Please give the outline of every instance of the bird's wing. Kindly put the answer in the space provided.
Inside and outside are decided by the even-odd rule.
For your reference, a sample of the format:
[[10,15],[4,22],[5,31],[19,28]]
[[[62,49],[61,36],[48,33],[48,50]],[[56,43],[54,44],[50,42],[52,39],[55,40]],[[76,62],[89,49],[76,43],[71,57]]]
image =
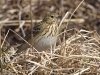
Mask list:
[[[38,35],[39,32],[41,27],[41,23],[38,23],[38,24],[34,26],[33,31],[33,36],[34,38],[37,34]],[[27,43],[25,43],[21,45],[18,49],[16,53],[19,53],[26,49],[30,47]],[[33,39],[31,39],[31,34],[26,34],[29,35],[25,37],[25,41],[26,39],[31,45],[31,41],[32,43]]]
[[[41,23],[37,23],[39,24],[34,25],[33,30],[33,36],[34,38],[37,34],[38,36],[38,34],[40,30]],[[27,33],[25,37],[23,38],[28,41],[29,39],[30,41],[31,36],[31,32]]]
[[33,31],[33,35],[35,38],[36,34],[37,36],[39,32],[41,27],[41,23],[38,23],[38,24],[34,26]]

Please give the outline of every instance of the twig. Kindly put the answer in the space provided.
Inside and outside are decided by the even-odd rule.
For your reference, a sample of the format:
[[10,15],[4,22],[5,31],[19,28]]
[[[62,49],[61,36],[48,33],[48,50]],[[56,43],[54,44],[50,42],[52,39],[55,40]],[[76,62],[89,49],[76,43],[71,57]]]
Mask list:
[[86,71],[90,69],[90,67],[88,68],[82,70],[82,71],[75,74],[73,75],[79,75]]
[[4,39],[2,45],[1,43],[1,48],[2,48],[7,37],[9,33],[9,31],[11,31],[21,38],[22,39],[30,46],[32,47],[31,44],[28,43],[28,42],[15,32],[13,30],[9,29]]
[[[33,15],[32,12],[32,2],[33,1],[29,0],[30,4],[30,9],[31,21],[31,39],[33,39],[33,28],[34,26],[32,20]],[[31,42],[32,47],[33,45],[33,42]],[[34,48],[32,48],[32,49],[33,49]]]
[[71,15],[68,22],[67,21],[66,30],[68,25],[69,23],[69,22],[73,15],[79,7],[83,2],[84,0],[81,1],[81,2],[76,8]]
[[[2,70],[3,70],[2,61],[2,48],[0,47],[0,63],[1,71],[0,69],[2,75],[3,71]],[[0,45],[1,47],[1,30],[2,26],[0,26]]]
[[63,17],[59,25],[60,28],[65,18],[68,17],[69,13],[70,12],[66,12],[65,16]]
[[[1,26],[6,26],[7,23],[7,26],[15,26],[20,24],[10,24],[13,23],[19,23],[19,21],[19,20],[12,20],[10,21],[0,21],[0,24],[4,24]],[[70,19],[70,22],[80,23],[84,23],[85,21],[85,19],[80,18],[78,19]],[[31,21],[31,20],[21,20],[20,22],[23,23],[21,22],[30,23]],[[33,23],[34,22],[40,22],[42,20],[32,20]],[[65,19],[61,22],[69,22],[69,20],[67,19]],[[61,25],[60,23],[59,25]],[[29,24],[28,26],[30,26]],[[65,18],[66,18],[66,17],[65,16]],[[26,24],[26,26],[27,26],[27,25]]]

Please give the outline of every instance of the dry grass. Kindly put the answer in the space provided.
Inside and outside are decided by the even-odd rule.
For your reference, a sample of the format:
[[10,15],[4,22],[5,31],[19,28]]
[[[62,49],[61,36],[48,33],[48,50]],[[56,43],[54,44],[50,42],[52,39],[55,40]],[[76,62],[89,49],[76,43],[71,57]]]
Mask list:
[[[29,27],[31,21],[28,19],[30,18],[29,11],[30,13],[30,5],[28,1],[27,0],[23,1],[22,0],[22,4],[20,4],[19,0],[18,1],[16,5],[16,0],[9,0],[6,4],[4,0],[0,3],[2,4],[4,3],[5,7],[2,6],[1,7],[3,8],[0,8],[2,11],[0,15],[0,20],[1,18],[0,24],[2,27],[1,35],[1,39],[2,43],[1,42],[1,47],[3,50],[2,54],[2,58],[1,56],[0,59],[2,59],[0,63],[1,65],[0,69],[2,72],[0,75],[100,75],[100,35],[97,33],[99,32],[96,26],[95,25],[100,22],[96,19],[100,17],[100,16],[96,16],[94,15],[99,15],[99,12],[96,11],[98,10],[91,5],[92,4],[87,3],[87,10],[85,13],[89,16],[84,16],[86,15],[82,12],[86,10],[86,1],[82,2],[82,7],[80,6],[78,7],[78,4],[79,5],[81,1],[77,0],[73,1],[74,0],[66,2],[66,0],[56,0],[52,3],[52,1],[48,0],[37,0],[32,0],[33,7],[32,9],[34,18],[37,18],[32,22],[38,22],[41,20],[35,20],[37,19],[41,19],[45,12],[50,11],[59,11],[60,16],[61,15],[63,15],[66,13],[65,11],[69,6],[70,8],[69,12],[71,13],[72,12],[72,16],[71,16],[70,20],[65,20],[65,18],[61,21],[60,25],[63,23],[69,27],[66,28],[68,29],[63,31],[57,36],[62,41],[58,40],[57,46],[49,51],[37,52],[39,51],[34,51],[30,48],[26,51],[22,53],[18,54],[16,54],[16,47],[20,44],[15,44],[17,40],[14,40],[10,38],[15,37],[18,39],[22,39],[23,38],[19,37],[19,34],[21,34],[20,29],[21,26],[22,28],[22,30],[26,32],[28,31],[28,27]],[[97,31],[92,29],[91,27],[93,22],[94,26],[94,29],[97,29]],[[81,27],[80,24],[88,25],[86,27],[85,29],[82,25]],[[13,1],[13,5],[9,5],[9,1]],[[73,27],[70,22],[74,22],[74,25],[77,25]],[[6,13],[3,13],[6,7],[7,11],[8,10]],[[19,13],[19,15],[20,17],[17,16],[15,12]],[[24,28],[23,25],[29,26],[26,28]],[[17,9],[16,6],[18,6],[20,10]],[[59,1],[62,3],[59,6]],[[78,8],[77,11],[75,9],[77,6]],[[11,8],[7,8],[6,5],[10,7]],[[89,23],[94,20],[91,24]],[[71,4],[74,2],[76,4]],[[29,16],[29,17],[24,16],[27,15]],[[27,41],[23,39],[24,41],[28,42]],[[93,12],[93,14],[91,13],[89,12]],[[83,16],[83,18],[81,17],[79,16]],[[53,4],[54,2],[54,5],[51,5]],[[45,9],[42,8],[45,7]],[[79,27],[77,27],[78,25],[79,25]],[[96,6],[98,5],[97,3]],[[75,7],[72,6],[74,5]],[[75,12],[75,15],[73,15],[74,14]],[[20,25],[19,27],[17,26]],[[7,29],[10,28],[9,30]],[[5,35],[3,34],[6,33]],[[48,4],[49,2],[49,6]],[[77,20],[76,18],[77,16]],[[87,19],[88,17],[88,21]]]
[[4,56],[6,60],[3,64],[5,66],[3,70],[3,72],[4,74],[9,73],[9,75],[13,74],[32,75],[44,75],[42,74],[49,75],[80,75],[78,74],[84,75],[88,75],[92,74],[94,75],[98,74],[99,75],[100,71],[99,67],[100,61],[100,37],[96,32],[96,31],[77,30],[76,30],[76,33],[69,38],[65,41],[60,44],[62,45],[58,45],[55,49],[50,50],[53,52],[35,52],[33,50],[29,49],[25,52],[20,54],[16,54],[15,51],[16,50],[12,47],[10,48],[8,53],[5,53],[4,51]]

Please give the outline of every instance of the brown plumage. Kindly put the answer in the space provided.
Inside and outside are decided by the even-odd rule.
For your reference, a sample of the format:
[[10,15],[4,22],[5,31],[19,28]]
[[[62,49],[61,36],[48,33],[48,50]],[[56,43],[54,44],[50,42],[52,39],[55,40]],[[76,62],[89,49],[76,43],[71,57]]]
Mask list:
[[[52,47],[50,46],[52,46],[56,43],[57,39],[57,37],[56,37],[59,32],[58,27],[58,14],[56,13],[48,13],[50,14],[46,14],[44,17],[44,18],[41,22],[34,26],[36,27],[33,28],[33,32],[34,36],[33,39],[28,38],[30,39],[26,40],[31,44],[33,41],[33,44],[34,48],[38,50],[39,51],[44,51],[50,48]],[[24,43],[19,49],[17,52],[18,53],[23,51],[24,50],[25,50],[30,47],[27,43]]]

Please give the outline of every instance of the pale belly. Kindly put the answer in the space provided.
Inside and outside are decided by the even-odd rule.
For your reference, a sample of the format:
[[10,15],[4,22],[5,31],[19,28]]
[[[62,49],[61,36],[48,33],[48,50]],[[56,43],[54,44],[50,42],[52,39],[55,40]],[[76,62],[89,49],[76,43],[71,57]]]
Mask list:
[[35,42],[34,46],[38,51],[44,51],[48,49],[49,49],[54,46],[57,40],[57,38],[49,36],[50,37],[45,37],[41,39],[36,43]]

